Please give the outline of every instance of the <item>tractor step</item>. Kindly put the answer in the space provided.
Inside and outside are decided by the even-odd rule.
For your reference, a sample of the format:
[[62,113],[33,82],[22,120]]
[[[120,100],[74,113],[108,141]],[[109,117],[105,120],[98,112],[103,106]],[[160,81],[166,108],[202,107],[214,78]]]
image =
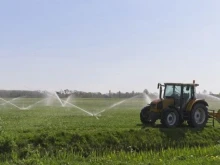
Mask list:
[[183,118],[184,120],[188,120],[190,116],[190,113],[185,111],[183,111]]

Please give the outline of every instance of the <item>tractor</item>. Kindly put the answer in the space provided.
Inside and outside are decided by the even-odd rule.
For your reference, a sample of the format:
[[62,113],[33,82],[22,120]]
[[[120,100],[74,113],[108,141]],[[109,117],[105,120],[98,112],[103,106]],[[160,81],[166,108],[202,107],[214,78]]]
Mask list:
[[168,128],[180,126],[185,120],[190,127],[201,128],[205,127],[209,117],[208,108],[208,103],[203,99],[196,99],[196,87],[200,85],[198,83],[197,85],[193,79],[193,83],[166,83],[162,84],[158,83],[157,87],[159,90],[159,98],[153,101],[142,109],[140,113],[140,119],[143,124],[154,124],[157,120],[161,120],[160,121],[163,126]]

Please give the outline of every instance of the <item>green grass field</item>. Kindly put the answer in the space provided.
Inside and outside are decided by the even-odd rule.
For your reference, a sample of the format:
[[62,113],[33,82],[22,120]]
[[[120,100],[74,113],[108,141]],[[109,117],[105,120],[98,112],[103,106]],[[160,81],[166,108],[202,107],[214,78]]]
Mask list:
[[[117,106],[107,109],[114,104],[123,100],[120,99],[113,99],[109,98],[103,99],[75,99],[67,100],[71,103],[91,113],[97,113],[105,109],[97,118],[87,113],[68,104],[64,107],[56,100],[50,100],[41,102],[35,105],[41,99],[20,98],[11,102],[20,107],[27,107],[34,104],[30,109],[26,110],[21,110],[9,104],[5,104],[4,100],[0,102],[0,135],[0,150],[1,154],[0,156],[1,164],[220,164],[220,126],[216,121],[214,129],[209,122],[207,127],[201,130],[189,128],[186,124],[179,128],[171,129],[161,128],[159,120],[155,127],[141,125],[139,117],[140,109],[146,104],[145,100],[141,98],[130,99]],[[217,103],[212,102],[212,107],[218,107]]]

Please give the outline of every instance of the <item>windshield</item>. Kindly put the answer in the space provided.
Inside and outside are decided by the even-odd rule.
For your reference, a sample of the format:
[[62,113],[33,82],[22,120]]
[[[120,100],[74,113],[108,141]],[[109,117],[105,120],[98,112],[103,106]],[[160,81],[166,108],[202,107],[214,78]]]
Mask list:
[[180,96],[181,92],[181,86],[175,85],[166,85],[164,95],[165,98],[168,97]]

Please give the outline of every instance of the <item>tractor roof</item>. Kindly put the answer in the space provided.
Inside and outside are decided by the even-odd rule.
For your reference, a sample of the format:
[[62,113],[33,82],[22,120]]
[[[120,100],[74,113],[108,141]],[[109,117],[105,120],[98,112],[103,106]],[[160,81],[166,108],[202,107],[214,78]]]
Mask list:
[[166,85],[185,85],[194,86],[195,84],[195,87],[199,86],[199,84],[187,83],[163,83]]

